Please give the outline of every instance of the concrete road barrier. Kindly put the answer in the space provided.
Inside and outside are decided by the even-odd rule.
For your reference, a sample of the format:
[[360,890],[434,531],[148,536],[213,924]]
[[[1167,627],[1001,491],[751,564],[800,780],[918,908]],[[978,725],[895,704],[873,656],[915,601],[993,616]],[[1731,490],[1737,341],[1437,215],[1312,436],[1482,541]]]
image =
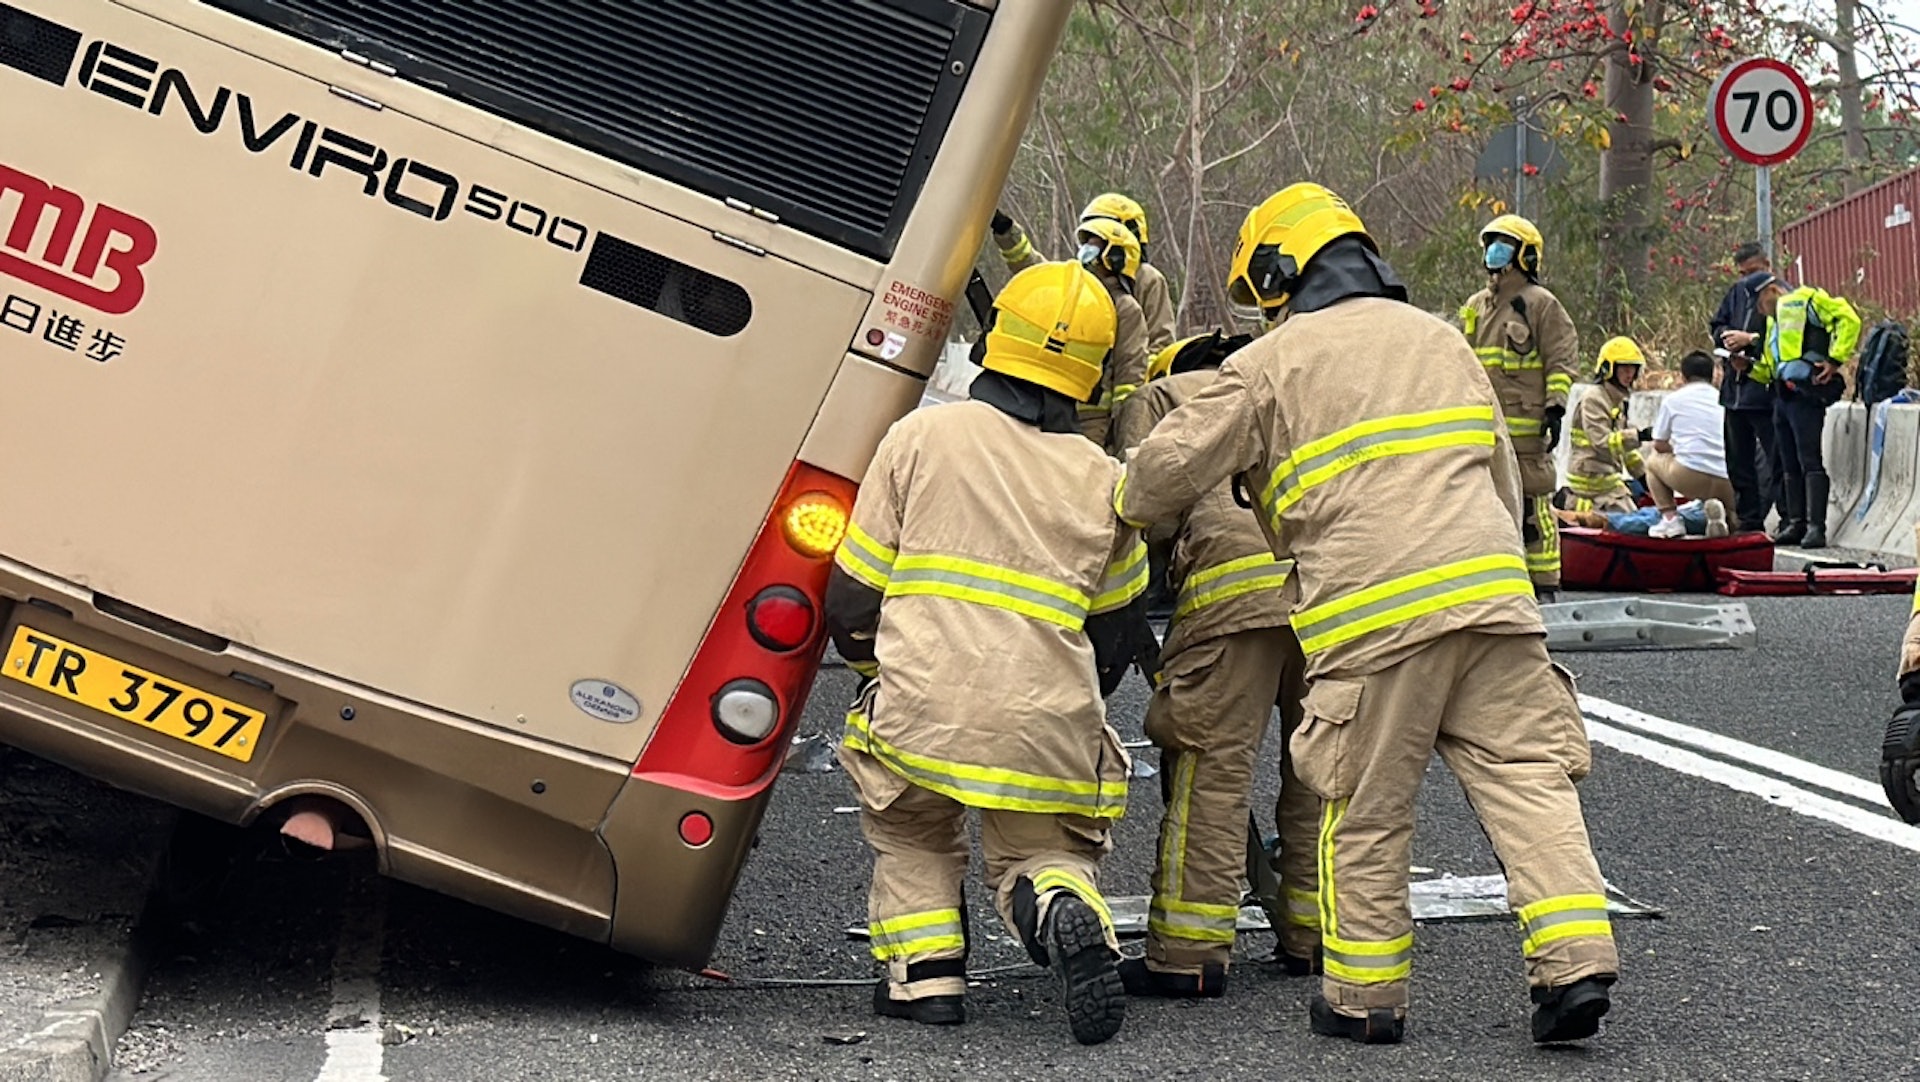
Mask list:
[[1830,478],[1829,529],[1835,544],[1849,544],[1841,539],[1842,532],[1851,525],[1858,532],[1859,526],[1849,518],[1862,499],[1866,482],[1869,445],[1871,434],[1870,416],[1859,404],[1842,402],[1829,409],[1823,434],[1823,454]]

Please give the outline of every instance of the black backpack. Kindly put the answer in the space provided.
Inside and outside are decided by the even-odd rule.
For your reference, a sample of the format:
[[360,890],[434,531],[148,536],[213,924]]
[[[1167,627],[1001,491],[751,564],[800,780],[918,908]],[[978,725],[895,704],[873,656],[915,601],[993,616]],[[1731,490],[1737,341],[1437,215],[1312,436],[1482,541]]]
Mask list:
[[1891,398],[1906,388],[1909,339],[1904,325],[1894,320],[1883,320],[1870,330],[1861,349],[1856,378],[1856,397],[1868,406]]

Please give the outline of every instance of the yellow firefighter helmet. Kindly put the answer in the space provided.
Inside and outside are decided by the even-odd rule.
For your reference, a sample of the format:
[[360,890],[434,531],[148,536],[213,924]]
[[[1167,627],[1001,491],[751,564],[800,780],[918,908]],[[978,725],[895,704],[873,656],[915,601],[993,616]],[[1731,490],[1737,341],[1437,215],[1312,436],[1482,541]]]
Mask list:
[[984,368],[1058,391],[1078,401],[1086,401],[1099,383],[1107,356],[1114,346],[1118,321],[1109,292],[1090,271],[1077,262],[1052,262],[1029,267],[1015,275],[995,298],[993,322],[985,337]]
[[1230,303],[1251,319],[1256,308],[1263,317],[1289,300],[1301,272],[1319,251],[1339,238],[1356,234],[1372,249],[1378,251],[1361,220],[1341,198],[1322,185],[1300,182],[1275,193],[1248,214],[1241,228],[1229,269],[1228,292]]
[[1082,224],[1098,219],[1110,219],[1125,225],[1135,236],[1142,246],[1149,242],[1147,217],[1144,208],[1136,201],[1122,194],[1110,192],[1095,197],[1084,209],[1080,219]]
[[1631,338],[1624,336],[1616,336],[1607,340],[1600,348],[1596,367],[1595,382],[1606,382],[1612,378],[1616,368],[1621,366],[1638,367],[1644,366],[1646,362],[1643,352]]
[[[1509,238],[1513,243],[1512,264],[1530,278],[1538,278],[1543,264],[1544,252],[1544,240],[1538,228],[1528,219],[1512,214],[1504,214],[1494,218],[1481,231],[1480,240],[1483,250],[1500,238]],[[1491,271],[1500,267],[1489,267]]]
[[1097,218],[1084,221],[1078,227],[1077,238],[1080,244],[1080,261],[1090,266],[1097,265],[1131,282],[1136,279],[1142,256],[1140,244],[1127,227],[1112,219]]

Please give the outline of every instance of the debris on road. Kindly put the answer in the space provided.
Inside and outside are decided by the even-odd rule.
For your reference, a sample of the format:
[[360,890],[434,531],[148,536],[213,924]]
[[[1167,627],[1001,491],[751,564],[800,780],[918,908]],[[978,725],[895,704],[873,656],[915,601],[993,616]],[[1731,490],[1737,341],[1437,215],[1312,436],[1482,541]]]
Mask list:
[[783,766],[783,772],[819,773],[830,773],[837,770],[833,744],[825,734],[816,733],[804,736],[795,736]]
[[847,1046],[859,1044],[866,1041],[868,1034],[864,1031],[842,1031],[838,1032],[821,1034],[821,1038],[824,1043],[835,1045]]

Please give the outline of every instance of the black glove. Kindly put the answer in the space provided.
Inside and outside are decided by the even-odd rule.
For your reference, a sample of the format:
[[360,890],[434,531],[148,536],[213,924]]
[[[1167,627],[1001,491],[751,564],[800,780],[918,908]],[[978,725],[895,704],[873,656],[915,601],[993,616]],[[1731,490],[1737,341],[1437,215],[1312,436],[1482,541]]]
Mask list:
[[1542,431],[1545,450],[1550,452],[1556,447],[1561,434],[1565,411],[1564,407],[1554,406],[1546,409],[1544,416]]
[[1652,427],[1646,427],[1638,430],[1637,435],[1640,442],[1644,444],[1651,443],[1654,437]]
[[993,233],[998,236],[1004,236],[1013,228],[1014,222],[1003,210],[996,208],[991,221],[991,228]]

